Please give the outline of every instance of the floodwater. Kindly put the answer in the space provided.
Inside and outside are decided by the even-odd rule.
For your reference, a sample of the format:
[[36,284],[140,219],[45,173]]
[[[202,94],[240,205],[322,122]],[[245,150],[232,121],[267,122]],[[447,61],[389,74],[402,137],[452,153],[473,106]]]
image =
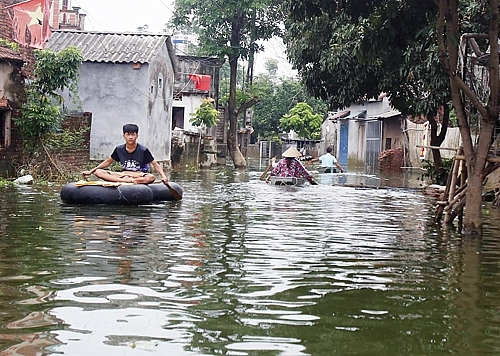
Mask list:
[[224,170],[173,174],[172,178],[185,188],[183,201],[147,206],[70,206],[60,202],[58,185],[0,188],[0,355],[361,355],[500,355],[500,211],[485,205],[485,232],[482,240],[468,240],[452,229],[446,230],[433,224],[435,200],[412,188],[360,189],[329,184],[332,176],[322,177],[318,186],[298,187],[270,186],[259,180],[260,172]]

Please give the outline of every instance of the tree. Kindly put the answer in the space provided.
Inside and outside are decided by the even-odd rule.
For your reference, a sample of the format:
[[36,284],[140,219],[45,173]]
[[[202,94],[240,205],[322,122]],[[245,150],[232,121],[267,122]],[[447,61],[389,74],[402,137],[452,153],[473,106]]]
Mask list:
[[254,53],[262,49],[256,44],[256,40],[267,40],[280,33],[279,22],[283,13],[280,10],[281,0],[245,0],[241,1],[227,0],[220,0],[216,2],[209,0],[177,0],[175,4],[175,11],[172,23],[179,28],[185,28],[189,24],[192,29],[196,29],[199,37],[200,53],[208,55],[215,55],[221,57],[227,57],[230,67],[230,84],[227,110],[229,117],[228,140],[228,150],[236,168],[244,168],[247,164],[238,146],[237,138],[238,126],[238,116],[256,103],[259,99],[254,97],[238,106],[236,98],[236,84],[239,58],[247,59]]
[[292,130],[297,133],[298,136],[305,139],[318,140],[321,136],[321,127],[323,116],[320,114],[314,114],[311,107],[306,103],[300,102],[280,119],[280,126],[284,131],[288,131]]
[[270,76],[276,76],[278,69],[278,61],[275,59],[267,58],[265,62],[265,67],[267,71]]
[[[450,83],[450,73],[458,73],[454,61],[450,65],[451,70],[441,64],[450,54],[438,49],[440,33],[435,29],[441,8],[449,6],[452,1],[456,5],[458,0],[418,0],[392,0],[352,1],[308,0],[299,3],[289,0],[287,6],[286,35],[285,39],[289,57],[307,86],[315,95],[329,101],[331,108],[342,108],[386,92],[392,105],[406,115],[426,115],[431,125],[431,145],[440,144],[444,138],[452,100],[456,111],[455,100],[459,99],[460,93],[453,89],[453,79]],[[464,32],[480,31],[489,27],[485,20],[489,17],[482,7],[488,7],[472,0],[462,0],[460,30]],[[471,215],[477,215],[478,204],[466,207],[467,226],[473,229],[478,225],[470,220]],[[459,43],[457,19],[457,31],[446,32],[446,41],[451,41],[448,46]],[[439,110],[443,110],[444,118],[441,132],[437,134],[437,125],[434,120]],[[441,161],[438,150],[433,150],[435,163]],[[448,11],[444,16],[448,22],[452,15]],[[458,20],[459,9],[457,5],[454,14]],[[475,201],[481,201],[480,194],[475,196]],[[442,1],[449,5],[442,6]]]
[[252,86],[259,88],[259,96],[261,99],[254,107],[252,125],[259,138],[268,140],[277,141],[282,140],[279,134],[283,131],[280,127],[280,119],[292,109],[298,102],[304,102],[312,107],[313,112],[326,113],[327,109],[327,105],[322,100],[312,97],[307,91],[301,82],[295,79],[287,78],[278,79],[274,76],[262,75],[257,77]]
[[[439,51],[439,57],[450,79],[452,101],[455,109],[462,139],[468,174],[465,204],[464,229],[469,233],[479,234],[482,230],[482,186],[484,169],[486,164],[495,126],[498,122],[500,113],[499,102],[500,89],[499,76],[499,48],[498,41],[499,19],[498,0],[493,0],[479,5],[478,11],[487,22],[488,26],[480,29],[484,32],[471,36],[482,40],[485,44],[489,44],[489,49],[487,65],[489,81],[487,95],[483,96],[477,91],[475,86],[468,84],[460,75],[460,52],[461,38],[463,34],[459,18],[464,15],[463,3],[456,0],[438,0],[439,16],[437,23],[437,32]],[[475,111],[480,114],[480,122],[477,143],[473,142],[470,121]]]
[[202,135],[201,127],[208,127],[208,128],[216,126],[219,119],[219,111],[214,108],[213,103],[214,99],[211,98],[204,99],[200,106],[192,116],[189,121],[195,126],[200,127],[199,134],[200,132],[199,138],[197,154],[197,168],[199,165],[199,160],[200,150]]
[[[373,97],[378,97],[381,92],[387,93],[392,105],[406,115],[425,115],[431,124],[431,145],[438,146],[442,143],[446,134],[450,101],[449,82],[443,69],[439,64],[434,24],[430,19],[435,18],[437,10],[433,0],[420,1],[414,6],[403,4],[399,0],[359,2],[325,1],[307,1],[297,5],[290,1],[288,7],[287,31],[285,38],[289,56],[308,88],[317,96],[329,101],[331,109],[340,109]],[[439,135],[436,119],[440,108],[444,108],[443,122]],[[432,150],[437,170],[441,165],[441,158],[439,150]]]
[[60,93],[67,88],[72,95],[76,96],[77,90],[78,69],[83,59],[78,49],[74,47],[70,47],[58,53],[46,49],[44,50],[35,50],[35,68],[33,73],[34,77],[31,83],[26,86],[26,102],[22,105],[20,117],[15,119],[16,126],[20,129],[25,139],[25,144],[33,148],[40,139],[45,135],[56,131],[60,128],[62,120],[60,113],[60,106],[64,100]]

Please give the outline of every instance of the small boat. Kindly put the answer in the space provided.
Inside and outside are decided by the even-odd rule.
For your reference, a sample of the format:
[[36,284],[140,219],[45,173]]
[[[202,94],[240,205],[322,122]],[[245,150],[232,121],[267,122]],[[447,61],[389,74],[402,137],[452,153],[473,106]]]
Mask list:
[[[122,183],[99,181],[80,181],[66,184],[62,189],[60,193],[61,200],[65,203],[72,204],[89,204],[93,205],[97,204],[116,205],[147,205],[158,202],[179,200],[171,191],[168,187],[161,183],[143,184]],[[170,187],[176,191],[181,198],[184,190],[179,184],[173,182],[169,182]]]
[[337,173],[337,169],[334,167],[318,167],[318,173]]
[[273,185],[283,185],[292,186],[290,185],[297,186],[304,186],[307,181],[307,180],[303,178],[291,177],[280,177],[272,176],[270,180],[270,184]]

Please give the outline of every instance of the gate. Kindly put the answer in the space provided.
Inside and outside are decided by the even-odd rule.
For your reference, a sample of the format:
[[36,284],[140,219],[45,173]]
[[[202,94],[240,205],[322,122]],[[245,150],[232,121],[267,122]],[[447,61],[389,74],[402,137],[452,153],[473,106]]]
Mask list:
[[382,122],[377,120],[366,121],[366,144],[365,161],[365,165],[368,171],[372,173],[378,169],[378,159],[381,149],[381,140],[382,126]]

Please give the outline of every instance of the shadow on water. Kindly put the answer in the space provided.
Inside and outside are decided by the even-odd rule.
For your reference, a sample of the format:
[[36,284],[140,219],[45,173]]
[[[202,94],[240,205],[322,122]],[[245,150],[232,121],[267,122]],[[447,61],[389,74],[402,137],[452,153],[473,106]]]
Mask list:
[[61,204],[58,194],[60,187],[29,187],[1,189],[0,200],[3,208],[0,215],[0,350],[2,355],[62,355],[356,355],[494,355],[500,352],[500,339],[498,335],[500,258],[497,231],[500,227],[498,209],[485,205],[485,234],[482,240],[465,240],[453,230],[445,230],[433,224],[434,200],[413,189],[358,189],[346,186],[326,184],[299,188],[270,186],[259,180],[262,170],[257,166],[237,172],[230,168],[197,172],[174,172],[172,179],[185,187],[183,201],[144,206],[76,206]]

